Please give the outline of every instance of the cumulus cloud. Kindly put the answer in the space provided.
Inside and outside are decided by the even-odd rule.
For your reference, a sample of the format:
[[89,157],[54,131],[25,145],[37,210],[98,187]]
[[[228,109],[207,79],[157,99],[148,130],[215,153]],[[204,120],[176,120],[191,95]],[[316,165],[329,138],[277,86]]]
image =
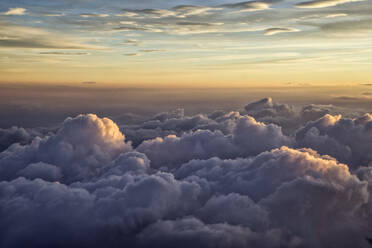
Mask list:
[[44,175],[46,168],[45,163],[58,166],[61,170],[62,175],[62,181],[68,182],[79,179],[80,180],[90,178],[98,173],[100,169],[115,158],[121,153],[131,149],[131,145],[124,142],[125,137],[120,131],[116,124],[109,119],[105,118],[101,119],[95,115],[92,114],[88,115],[81,115],[75,118],[70,118],[66,119],[59,131],[54,135],[42,138],[36,137],[30,145],[23,146],[19,144],[14,145],[0,155],[0,177],[3,181],[18,177],[19,171],[26,169],[32,164],[41,162],[45,164],[37,166]]
[[[311,150],[297,150],[284,148],[266,152],[251,159],[223,160],[217,158],[206,160],[195,160],[183,165],[175,174],[158,172],[150,173],[150,161],[143,155],[131,152],[124,154],[93,180],[68,185],[52,182],[47,182],[41,179],[31,180],[20,178],[0,183],[1,201],[2,206],[0,230],[2,236],[1,245],[8,247],[18,247],[26,244],[34,246],[46,245],[53,246],[68,245],[74,247],[83,245],[92,247],[129,245],[133,247],[187,247],[191,244],[196,247],[214,247],[217,243],[222,247],[239,247],[246,245],[257,247],[299,247],[316,245],[324,248],[331,242],[336,242],[341,248],[344,241],[349,245],[364,241],[362,235],[352,235],[356,230],[362,233],[363,218],[357,216],[364,213],[363,207],[368,201],[367,183],[350,174],[346,165],[340,164],[328,157],[321,157]],[[341,231],[337,226],[340,222],[344,224]],[[60,227],[57,233],[53,228],[56,224]],[[314,229],[323,231],[314,233]]]
[[269,97],[256,101],[252,102],[245,106],[245,113],[264,123],[273,123],[283,128],[284,133],[291,135],[298,128],[310,121],[316,120],[334,111],[334,107],[330,105],[318,105],[312,104],[303,106],[299,108],[286,104],[275,102]]
[[62,173],[60,168],[56,166],[48,164],[42,162],[38,162],[38,163],[29,164],[28,166],[21,170],[17,173],[18,176],[27,178],[32,179],[36,179],[38,178],[43,179],[47,181],[59,181],[62,177]]
[[267,124],[274,124],[281,127],[284,134],[289,135],[293,135],[298,128],[310,121],[314,121],[322,117],[326,114],[333,113],[343,113],[344,109],[337,108],[331,105],[316,105],[314,104],[297,107],[286,104],[275,102],[270,98],[266,98],[249,103],[243,110],[237,111],[215,111],[209,114],[198,114],[191,116],[184,115],[184,109],[177,109],[173,111],[158,114],[149,120],[132,125],[122,125],[121,129],[132,143],[136,147],[144,141],[159,138],[164,138],[169,135],[175,135],[179,137],[186,133],[193,132],[198,130],[215,131],[219,131],[226,135],[232,135],[234,129],[239,119],[250,116],[259,122]]
[[24,144],[30,142],[33,135],[31,134],[23,128],[15,127],[15,126],[8,129],[1,129],[0,127],[0,152],[4,150],[14,143],[19,143]]
[[340,115],[337,116],[327,115],[316,121],[309,122],[306,126],[297,132],[296,137],[299,146],[304,146],[312,148],[323,154],[328,154],[353,167],[366,166],[371,165],[372,161],[372,154],[370,148],[372,144],[372,138],[371,134],[372,126],[372,114],[366,114],[356,119],[344,118]]
[[[372,230],[371,221],[372,213],[371,208],[372,176],[370,164],[372,160],[370,151],[372,119],[370,114],[355,118],[344,118],[340,115],[327,115],[318,118],[325,110],[324,106],[310,105],[298,108],[285,104],[275,103],[270,97],[247,104],[242,112],[234,111],[229,112],[219,111],[187,117],[182,109],[159,114],[140,124],[118,127],[112,120],[89,114],[66,119],[56,132],[39,137],[23,136],[25,130],[18,128],[3,131],[14,144],[0,153],[0,247],[104,247],[271,247],[368,247],[368,239]],[[283,133],[280,126],[269,122],[280,118],[302,123],[299,118],[312,119],[297,131],[295,137]],[[267,121],[259,122],[251,114]],[[128,139],[136,143],[133,147]]]
[[164,138],[158,138],[151,140],[144,141],[137,149],[147,155],[150,159],[154,167],[173,167],[193,159],[204,159],[216,156],[224,158],[235,158],[241,156],[246,156],[255,155],[261,152],[285,145],[291,144],[291,139],[282,134],[281,128],[273,124],[266,124],[258,122],[253,117],[239,117],[233,127],[232,134],[228,135],[224,135],[221,131],[198,130],[193,132],[186,133],[179,137],[173,135],[169,135]]

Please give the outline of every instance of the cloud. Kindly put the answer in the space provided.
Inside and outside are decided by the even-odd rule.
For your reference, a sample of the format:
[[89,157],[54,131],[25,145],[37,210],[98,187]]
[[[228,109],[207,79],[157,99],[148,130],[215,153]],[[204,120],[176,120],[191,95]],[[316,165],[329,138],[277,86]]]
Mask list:
[[84,18],[96,17],[100,17],[102,18],[111,16],[109,14],[97,13],[83,13],[79,15]]
[[282,127],[284,132],[288,134],[293,134],[293,131],[305,124],[309,121],[314,121],[333,111],[333,107],[328,105],[329,106],[317,105],[306,105],[300,108],[296,108],[290,105],[274,102],[271,97],[252,102],[245,106],[245,110],[247,114],[262,122],[267,123],[273,123]]
[[[347,166],[327,157],[321,157],[311,150],[295,150],[284,147],[270,152],[266,152],[251,159],[221,160],[217,158],[206,160],[194,160],[182,166],[175,174],[160,172],[150,173],[150,162],[143,154],[132,152],[121,155],[93,180],[73,183],[69,185],[53,182],[47,182],[41,179],[31,180],[22,178],[0,182],[1,202],[2,208],[0,230],[3,238],[0,244],[10,247],[27,245],[38,246],[45,244],[52,246],[67,245],[71,247],[82,246],[99,247],[103,245],[117,246],[129,244],[133,247],[188,247],[191,243],[196,247],[214,247],[217,243],[224,247],[239,247],[246,245],[261,247],[299,246],[317,244],[320,248],[331,242],[352,244],[363,239],[363,235],[351,236],[354,230],[360,231],[364,218],[357,219],[357,213],[364,211],[362,206],[368,202],[367,183],[350,174]],[[49,165],[38,164],[27,167],[29,173],[43,169],[45,173],[53,169]],[[324,228],[321,236],[311,230]],[[52,231],[56,222],[59,226],[59,232]],[[327,226],[322,215],[327,214]],[[336,228],[341,221],[343,229]],[[295,207],[297,211],[290,210]]]
[[330,14],[325,17],[328,18],[332,18],[345,17],[349,15],[344,13],[339,13],[337,14]]
[[138,40],[134,39],[128,39],[124,41],[125,44],[129,44],[137,46],[141,44],[142,42]]
[[139,56],[141,54],[137,53],[128,53],[123,55],[131,57]]
[[35,179],[39,178],[48,181],[58,181],[62,179],[62,173],[60,168],[56,166],[41,162],[30,164],[28,166],[21,170],[17,173],[18,176],[23,177],[30,179]]
[[139,50],[139,52],[148,53],[160,52],[164,52],[167,50],[161,49],[141,49],[143,50]]
[[47,55],[89,55],[89,53],[85,52],[74,52],[76,53],[70,52],[41,52],[38,54]]
[[353,2],[357,2],[362,1],[364,0],[316,0],[312,1],[302,2],[295,5],[298,8],[321,8],[330,7],[338,5]]
[[367,101],[371,99],[369,96],[370,95],[362,94],[359,96],[337,96],[333,97],[333,99],[343,101]]
[[154,167],[173,167],[193,159],[204,159],[216,156],[223,158],[235,158],[241,156],[246,156],[255,155],[261,152],[285,145],[291,144],[291,139],[282,134],[281,128],[273,124],[266,125],[257,121],[251,117],[240,116],[233,124],[232,135],[225,135],[220,131],[198,130],[193,132],[185,133],[180,137],[173,135],[169,135],[164,138],[158,138],[151,140],[144,141],[137,149],[137,150],[146,154],[152,162]]
[[220,8],[211,7],[205,6],[185,5],[181,5],[173,8],[171,9],[176,12],[178,17],[197,16],[202,16],[210,14],[212,10],[213,11],[220,10]]
[[144,141],[157,138],[164,138],[169,135],[175,135],[179,137],[185,133],[194,132],[198,130],[215,131],[219,131],[226,135],[232,135],[233,131],[236,127],[237,121],[245,116],[250,116],[260,122],[268,124],[275,124],[281,127],[285,134],[292,135],[295,133],[296,129],[304,125],[309,121],[314,121],[322,117],[326,114],[333,113],[338,113],[345,110],[329,105],[307,105],[297,108],[291,105],[274,102],[271,98],[266,98],[250,103],[246,106],[244,110],[239,111],[216,111],[209,114],[198,114],[191,116],[184,115],[184,109],[177,109],[173,111],[158,114],[149,120],[133,125],[122,125],[121,129],[126,135],[128,139],[132,141],[135,148]]
[[303,128],[298,131],[296,135],[296,139],[300,146],[310,147],[322,154],[328,154],[349,165],[354,168],[371,165],[372,161],[372,154],[369,148],[372,144],[372,141],[370,133],[372,125],[372,117],[369,113],[354,119],[344,118],[340,115],[337,116],[327,115],[316,121],[310,122]]
[[222,247],[240,247],[251,246],[258,243],[257,240],[257,235],[248,228],[233,226],[224,223],[214,224],[206,224],[195,218],[191,217],[173,221],[172,220],[160,221],[148,227],[139,237],[140,243],[143,247],[147,247],[151,246],[156,247],[172,247],[172,245],[176,245],[179,247],[189,247],[192,245],[199,247],[213,247],[217,244]]
[[17,7],[18,8],[10,8],[8,11],[4,12],[4,15],[16,15],[20,16],[21,15],[25,15],[27,10],[25,8],[21,8]]
[[114,28],[114,30],[123,31],[145,31],[149,30],[149,29],[141,27],[137,27],[125,26],[119,26],[121,27]]
[[124,142],[125,137],[119,130],[116,124],[109,119],[105,118],[101,119],[94,115],[81,115],[74,118],[70,118],[66,119],[59,131],[54,135],[42,138],[36,137],[30,145],[24,146],[17,144],[13,145],[4,155],[0,160],[0,177],[2,180],[16,178],[20,170],[27,168],[29,164],[41,162],[53,165],[59,166],[63,175],[61,181],[68,182],[79,179],[85,179],[94,176],[105,164],[110,162],[122,152],[131,150],[131,145]]
[[178,22],[177,25],[186,26],[216,26],[223,25],[223,23],[213,23],[197,22]]
[[34,135],[29,132],[23,128],[16,127],[12,127],[8,129],[1,129],[0,127],[0,153],[11,145],[15,143],[19,143],[24,144],[30,142]]
[[253,1],[248,1],[244,2],[241,2],[229,4],[220,5],[223,7],[228,8],[234,8],[241,9],[241,11],[259,11],[269,9],[270,5],[269,4],[265,2]]
[[269,28],[264,31],[264,35],[269,35],[267,36],[275,35],[279,33],[295,32],[299,32],[300,30],[293,28]]
[[[370,238],[372,217],[371,204],[372,183],[371,162],[371,130],[372,116],[368,114],[355,118],[344,118],[340,115],[320,115],[331,108],[320,105],[311,105],[298,107],[274,102],[270,97],[246,104],[245,110],[228,112],[220,111],[188,117],[182,109],[158,114],[148,120],[138,124],[119,126],[110,119],[87,114],[66,119],[55,132],[36,135],[26,135],[31,131],[19,128],[0,130],[0,142],[3,135],[5,143],[17,142],[0,153],[0,247],[6,247],[65,247],[178,247],[293,247],[354,247],[360,244],[368,246],[367,238]],[[292,130],[292,135],[283,134],[280,126],[271,122],[278,120],[305,124],[298,130]],[[129,139],[135,140],[136,145],[132,146]],[[250,115],[267,121],[260,122]]]
[[77,42],[67,36],[62,37],[58,34],[50,32],[41,28],[25,26],[16,25],[6,22],[0,21],[0,47],[11,48],[25,48],[58,49],[95,49],[100,50],[104,49],[104,47]]
[[170,9],[150,9],[152,8],[146,9],[126,9],[124,14],[128,17],[136,17],[139,15],[144,15],[151,18],[161,18],[174,17],[179,18],[194,17],[198,16],[200,17],[208,15],[215,11],[221,10],[221,8],[219,7],[202,6],[190,5],[180,5],[174,7]]

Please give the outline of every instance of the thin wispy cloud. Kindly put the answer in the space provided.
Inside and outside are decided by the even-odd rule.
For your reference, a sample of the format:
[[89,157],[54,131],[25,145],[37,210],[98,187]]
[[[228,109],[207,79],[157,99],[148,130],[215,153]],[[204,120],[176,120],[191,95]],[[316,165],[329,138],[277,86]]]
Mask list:
[[264,10],[269,9],[270,5],[270,4],[266,2],[252,1],[246,1],[248,2],[243,2],[228,4],[221,5],[221,7],[231,8],[240,9],[241,13],[242,12],[248,11],[246,12],[253,11],[260,11]]
[[269,28],[264,31],[264,35],[271,36],[271,35],[275,35],[281,33],[286,33],[299,32],[300,30],[293,28]]
[[110,16],[108,15],[110,14],[96,13],[82,13],[84,14],[80,14],[80,16],[85,18],[96,17],[102,17],[102,18]]
[[[336,79],[336,71],[342,71],[341,67],[345,66],[345,60],[353,60],[365,64],[369,55],[356,52],[363,46],[369,48],[368,38],[371,31],[369,24],[372,8],[368,1],[342,0],[328,0],[298,1],[294,4],[281,0],[259,1],[230,1],[214,0],[208,1],[192,0],[170,2],[162,1],[148,1],[134,2],[129,0],[117,1],[108,1],[98,0],[90,1],[78,0],[73,2],[52,0],[48,2],[34,0],[15,5],[11,0],[1,1],[0,48],[6,51],[19,49],[23,49],[24,55],[18,50],[17,56],[43,55],[44,62],[47,55],[36,49],[63,50],[60,63],[69,66],[67,55],[73,48],[77,54],[89,51],[90,63],[111,63],[111,68],[121,68],[126,61],[123,54],[138,53],[147,59],[138,62],[142,68],[165,68],[168,73],[180,70],[189,75],[197,76],[197,68],[222,68],[219,73],[233,76],[238,82],[242,77],[231,68],[243,72],[243,64],[260,64],[263,69],[265,63],[258,61],[286,61],[278,63],[283,67],[295,63],[292,57],[270,58],[270,54],[276,53],[275,47],[283,54],[296,53],[302,58],[307,58],[311,55],[324,60],[317,60],[310,65],[323,69],[326,62],[335,61],[337,69],[332,70]],[[337,39],[337,49],[353,49],[347,57],[337,53],[332,53],[330,44],[334,44]],[[74,66],[89,67],[84,60],[85,56],[75,56]],[[114,81],[121,82],[118,74],[103,72],[101,74],[119,77]],[[7,67],[18,67],[14,59]],[[216,76],[207,81],[220,80],[225,77]],[[113,54],[122,55],[113,60],[108,57]],[[157,55],[155,51],[173,51]],[[367,69],[357,75],[368,75]],[[151,52],[140,51],[135,47],[140,47]],[[142,74],[132,72],[135,78]],[[304,62],[302,70],[306,68],[305,64],[311,62]],[[58,54],[48,54],[56,58]],[[210,78],[214,73],[206,73]],[[264,44],[268,49],[261,49]],[[356,45],[349,47],[350,42]],[[186,63],[194,60],[194,64]],[[276,77],[272,73],[272,81]],[[297,44],[303,44],[302,49]],[[165,75],[164,72],[155,75]],[[267,46],[268,41],[272,46]],[[255,73],[259,74],[258,68]]]
[[323,8],[330,7],[342,4],[354,2],[365,1],[363,0],[317,0],[313,1],[309,1],[303,2],[296,4],[296,7],[301,8]]

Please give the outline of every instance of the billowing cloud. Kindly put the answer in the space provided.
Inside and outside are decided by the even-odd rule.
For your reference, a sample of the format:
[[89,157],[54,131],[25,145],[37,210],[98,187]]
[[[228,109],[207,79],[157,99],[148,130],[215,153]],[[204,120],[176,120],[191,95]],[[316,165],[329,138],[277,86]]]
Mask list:
[[282,127],[285,133],[293,134],[293,131],[305,124],[309,121],[313,121],[318,119],[331,112],[333,107],[328,105],[315,105],[313,104],[304,106],[296,109],[294,106],[291,105],[274,102],[271,97],[252,102],[245,106],[245,110],[248,115],[252,116],[256,119],[263,122],[268,123],[273,123],[278,125]]
[[266,125],[257,121],[251,117],[239,117],[234,124],[232,134],[226,136],[219,130],[212,132],[208,130],[198,130],[194,132],[186,133],[179,137],[172,135],[167,136],[164,138],[158,138],[151,140],[144,141],[137,149],[147,155],[151,159],[153,167],[160,167],[165,166],[171,168],[193,159],[204,159],[216,156],[224,158],[235,158],[241,156],[246,156],[255,155],[261,152],[285,145],[291,144],[291,139],[282,134],[281,128],[273,124]]
[[50,169],[44,164],[47,164],[59,166],[63,175],[60,181],[67,181],[90,178],[98,173],[102,166],[110,162],[122,152],[130,150],[131,148],[130,144],[124,143],[125,136],[119,130],[116,124],[107,118],[101,119],[94,115],[81,115],[73,119],[71,117],[64,122],[62,128],[54,135],[43,138],[35,138],[30,145],[24,146],[16,144],[9,148],[0,158],[0,178],[4,180],[18,177],[21,170],[29,171],[28,167],[32,164],[42,162],[42,165],[38,164],[37,168],[44,174],[45,169]]
[[30,142],[33,137],[33,135],[29,132],[23,128],[16,127],[12,127],[8,129],[1,129],[0,127],[0,152],[4,150],[14,143],[19,143],[24,144]]
[[[371,195],[372,191],[371,154],[371,114],[366,114],[357,118],[344,118],[340,115],[321,114],[330,109],[317,105],[309,105],[298,108],[286,104],[276,103],[270,97],[247,104],[244,110],[227,112],[221,111],[187,117],[182,109],[159,114],[140,124],[120,127],[110,119],[88,114],[66,119],[54,133],[26,136],[27,130],[16,128],[2,130],[5,143],[16,142],[0,154],[0,247],[44,246],[53,247],[193,247],[356,247],[367,247],[372,227]],[[274,121],[292,120],[298,124],[305,122],[299,130],[291,132],[297,136],[286,135]],[[261,123],[249,114],[266,121]],[[129,140],[135,141],[133,148]]]
[[372,114],[365,114],[365,115],[355,119],[343,118],[339,114],[338,116],[326,115],[317,121],[309,122],[305,127],[298,131],[296,138],[300,146],[304,146],[312,148],[323,154],[328,154],[343,162],[348,163],[351,167],[366,166],[371,165],[372,161],[372,153],[370,149],[372,142]]

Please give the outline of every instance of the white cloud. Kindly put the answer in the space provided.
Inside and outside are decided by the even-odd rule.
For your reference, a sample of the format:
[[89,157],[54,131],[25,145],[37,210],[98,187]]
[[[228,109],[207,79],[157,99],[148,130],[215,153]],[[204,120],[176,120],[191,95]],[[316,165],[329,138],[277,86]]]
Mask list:
[[321,8],[330,7],[338,5],[347,3],[354,2],[365,1],[363,0],[316,0],[312,1],[302,2],[295,5],[298,8]]
[[328,18],[332,18],[345,17],[349,15],[344,13],[339,13],[337,14],[330,14],[325,17]]
[[25,8],[21,8],[17,7],[18,8],[10,8],[7,12],[3,13],[6,15],[25,15],[27,10]]

